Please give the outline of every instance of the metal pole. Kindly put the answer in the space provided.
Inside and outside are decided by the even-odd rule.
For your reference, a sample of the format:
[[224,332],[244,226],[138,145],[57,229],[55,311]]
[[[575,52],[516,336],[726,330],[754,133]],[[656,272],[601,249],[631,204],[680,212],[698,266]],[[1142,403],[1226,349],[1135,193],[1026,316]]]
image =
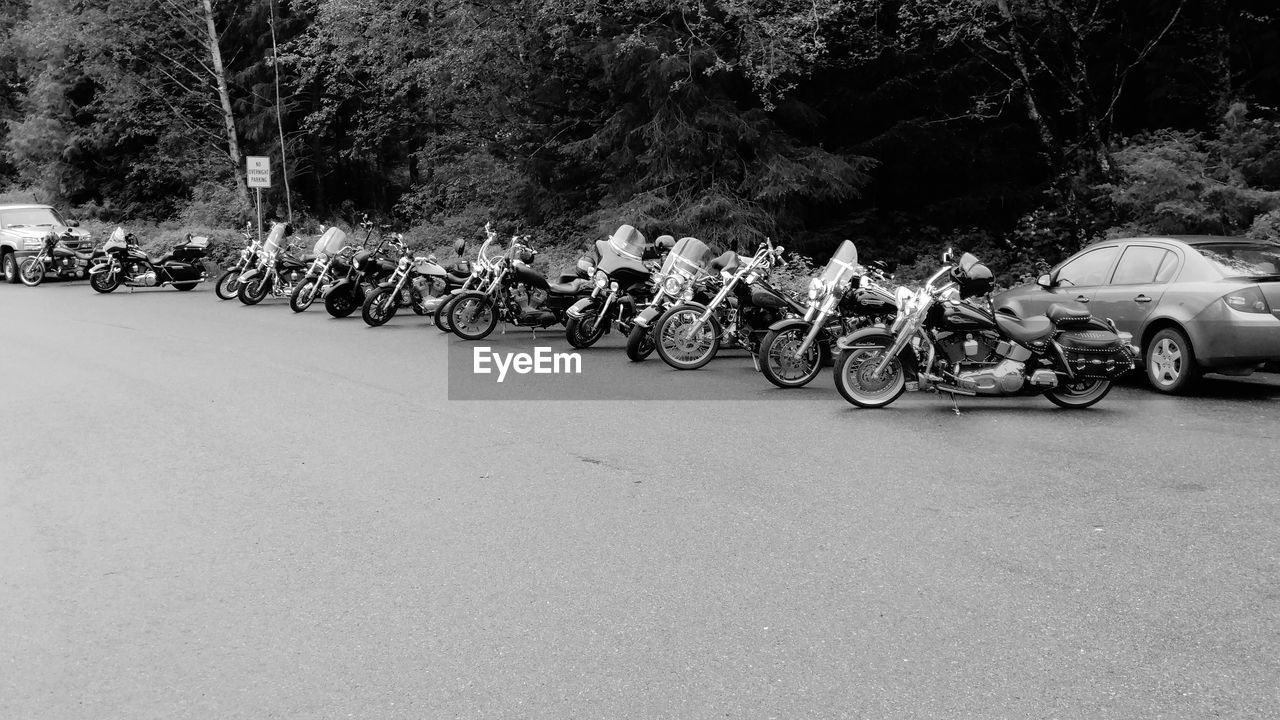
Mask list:
[[261,201],[261,188],[256,186],[255,190],[257,211],[257,218],[258,240],[260,244],[262,240],[262,224]]

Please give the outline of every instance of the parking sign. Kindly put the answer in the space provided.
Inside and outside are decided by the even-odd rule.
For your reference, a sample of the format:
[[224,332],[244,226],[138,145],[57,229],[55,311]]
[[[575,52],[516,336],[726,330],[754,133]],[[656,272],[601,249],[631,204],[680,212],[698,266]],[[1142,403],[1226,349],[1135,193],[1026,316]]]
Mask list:
[[262,188],[271,187],[270,166],[270,161],[269,157],[261,156],[246,156],[248,187],[255,188]]

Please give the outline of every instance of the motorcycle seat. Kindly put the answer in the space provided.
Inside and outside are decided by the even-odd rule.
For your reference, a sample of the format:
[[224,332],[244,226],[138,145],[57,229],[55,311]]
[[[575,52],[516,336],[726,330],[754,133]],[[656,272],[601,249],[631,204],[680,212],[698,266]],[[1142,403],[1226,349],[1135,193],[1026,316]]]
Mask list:
[[576,280],[579,279],[579,275],[575,273],[562,273],[558,279],[558,284],[564,284],[571,283]]
[[294,257],[285,256],[281,258],[280,262],[283,267],[290,268],[298,268],[300,269],[308,267],[310,263]]
[[464,283],[469,279],[470,275],[469,274],[460,274],[449,270],[448,275],[449,280],[459,284]]
[[448,267],[447,271],[451,274],[465,278],[469,276],[472,270],[471,263],[470,261],[459,261]]
[[148,254],[147,257],[148,261],[153,265],[161,265],[173,259],[174,253],[170,251],[158,257],[155,257]]
[[1056,302],[1049,305],[1045,314],[1056,327],[1070,327],[1088,325],[1092,319],[1091,313],[1086,306],[1078,302]]
[[91,249],[92,250],[82,250],[74,252],[75,257],[84,260],[88,260],[93,258],[95,254],[95,251]]
[[1036,345],[1041,343],[1055,332],[1055,326],[1047,316],[1039,315],[1024,319],[1016,318],[1011,312],[997,311],[994,315],[998,329],[1008,337],[1024,345]]
[[727,251],[714,259],[709,263],[709,267],[712,272],[717,274],[722,271],[726,271],[730,273],[736,273],[740,266],[740,259],[736,252],[732,251]]
[[548,289],[549,293],[563,295],[576,295],[585,288],[590,286],[590,282],[582,279],[576,279],[570,282],[563,282],[550,285]]

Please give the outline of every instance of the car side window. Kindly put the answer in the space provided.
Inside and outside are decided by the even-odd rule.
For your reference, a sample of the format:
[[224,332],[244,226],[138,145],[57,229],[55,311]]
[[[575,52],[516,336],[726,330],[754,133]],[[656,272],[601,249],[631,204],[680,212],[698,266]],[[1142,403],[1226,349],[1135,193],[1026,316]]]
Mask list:
[[1170,253],[1164,248],[1140,245],[1132,245],[1126,248],[1117,266],[1111,281],[1112,285],[1146,284],[1154,282],[1158,272],[1164,264],[1165,259]]
[[1107,272],[1110,268],[1119,248],[1112,246],[1089,251],[1063,265],[1057,272],[1055,278],[1056,284],[1076,287],[1101,285],[1105,283]]
[[1178,267],[1178,257],[1177,253],[1170,251],[1165,256],[1157,270],[1154,280],[1155,283],[1167,283],[1173,280]]

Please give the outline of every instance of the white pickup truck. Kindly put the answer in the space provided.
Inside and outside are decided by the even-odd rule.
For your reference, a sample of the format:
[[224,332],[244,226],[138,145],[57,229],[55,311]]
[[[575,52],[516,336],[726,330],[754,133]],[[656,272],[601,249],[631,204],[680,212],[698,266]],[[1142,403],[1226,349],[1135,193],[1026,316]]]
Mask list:
[[69,250],[76,251],[90,247],[89,233],[76,227],[78,223],[68,222],[51,206],[39,204],[23,205],[0,205],[0,270],[6,283],[15,284],[19,282],[18,268],[23,259],[38,252],[49,234],[53,232],[61,236],[62,244]]

